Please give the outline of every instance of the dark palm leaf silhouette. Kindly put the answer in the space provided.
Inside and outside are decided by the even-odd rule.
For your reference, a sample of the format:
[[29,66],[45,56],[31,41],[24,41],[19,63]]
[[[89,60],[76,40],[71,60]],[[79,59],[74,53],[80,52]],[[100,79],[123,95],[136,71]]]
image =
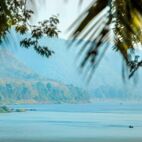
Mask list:
[[[126,64],[129,68],[130,73],[129,76],[130,78],[141,65],[142,67],[142,61],[140,61],[138,57],[134,54],[135,48],[138,44],[141,45],[142,43],[142,0],[94,0],[91,4],[88,9],[83,12],[76,21],[69,27],[73,29],[73,34],[72,32],[71,37],[74,39],[82,39],[77,41],[77,44],[81,45],[80,55],[86,48],[88,49],[84,59],[82,62],[81,66],[84,67],[88,62],[91,63],[90,68],[91,71],[89,75],[91,76],[104,54],[107,48],[110,44],[110,39],[111,41],[113,36],[114,48],[118,51],[119,51],[126,62]],[[92,44],[91,44],[87,42],[83,44],[83,38],[92,42]],[[71,44],[72,45],[73,41]]]

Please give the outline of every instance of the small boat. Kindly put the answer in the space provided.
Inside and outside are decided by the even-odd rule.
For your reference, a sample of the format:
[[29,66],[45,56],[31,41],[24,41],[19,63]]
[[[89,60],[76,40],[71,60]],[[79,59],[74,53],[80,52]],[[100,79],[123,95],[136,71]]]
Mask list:
[[129,124],[129,128],[134,128],[134,126],[130,125]]

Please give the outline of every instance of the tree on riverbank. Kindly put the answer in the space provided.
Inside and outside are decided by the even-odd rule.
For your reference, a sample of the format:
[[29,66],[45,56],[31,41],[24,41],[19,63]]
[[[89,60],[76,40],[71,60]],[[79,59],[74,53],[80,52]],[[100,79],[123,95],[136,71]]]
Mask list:
[[59,20],[57,16],[53,16],[51,17],[47,20],[40,22],[36,25],[32,25],[30,22],[30,20],[32,16],[34,13],[31,9],[27,9],[27,0],[0,0],[0,42],[1,42],[6,39],[6,36],[8,32],[9,32],[11,28],[14,28],[16,32],[20,33],[22,35],[28,34],[29,36],[23,39],[20,43],[20,45],[26,48],[33,47],[36,52],[43,56],[49,57],[50,56],[55,52],[51,50],[46,45],[42,46],[40,43],[40,40],[43,36],[48,37],[58,37],[59,31],[57,28],[57,26],[59,22]]

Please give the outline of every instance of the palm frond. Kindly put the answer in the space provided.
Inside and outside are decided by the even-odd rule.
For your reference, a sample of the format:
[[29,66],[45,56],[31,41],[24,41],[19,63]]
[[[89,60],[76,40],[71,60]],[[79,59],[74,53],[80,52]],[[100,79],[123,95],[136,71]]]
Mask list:
[[[81,67],[84,67],[88,62],[92,65],[90,65],[91,70],[92,70],[90,74],[93,74],[94,68],[96,68],[101,60],[97,60],[98,56],[102,57],[100,53],[101,48],[105,45],[109,45],[111,38],[108,38],[113,34],[109,34],[113,31],[114,46],[115,46],[116,50],[120,52],[126,63],[129,68],[130,73],[129,77],[131,77],[140,66],[141,65],[141,61],[137,61],[137,63],[135,63],[135,68],[134,66],[134,62],[131,57],[130,59],[129,56],[130,53],[133,57],[137,56],[130,51],[134,51],[137,44],[142,44],[142,0],[104,0],[106,1],[98,0],[94,0],[90,7],[73,23],[72,27],[74,27],[74,31],[71,35],[73,41],[70,45],[70,46],[74,43],[75,39],[80,39],[75,43],[80,45],[81,49],[79,53],[81,55],[84,50],[84,49],[89,48],[88,49],[84,58],[81,64]],[[82,44],[83,39],[93,42],[91,44],[87,42]],[[104,54],[105,52],[106,49],[104,49]],[[108,46],[105,47],[107,48]],[[133,61],[133,66],[132,64]]]

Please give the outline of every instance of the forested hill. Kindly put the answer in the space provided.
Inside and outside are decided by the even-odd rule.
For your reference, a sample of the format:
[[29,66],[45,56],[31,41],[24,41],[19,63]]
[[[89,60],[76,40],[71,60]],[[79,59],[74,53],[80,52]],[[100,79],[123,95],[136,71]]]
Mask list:
[[89,96],[86,91],[83,90],[77,87],[71,85],[67,85],[52,80],[44,79],[20,62],[14,57],[13,53],[7,49],[2,49],[1,47],[0,52],[0,102],[1,104],[12,103],[84,103],[89,102]]

